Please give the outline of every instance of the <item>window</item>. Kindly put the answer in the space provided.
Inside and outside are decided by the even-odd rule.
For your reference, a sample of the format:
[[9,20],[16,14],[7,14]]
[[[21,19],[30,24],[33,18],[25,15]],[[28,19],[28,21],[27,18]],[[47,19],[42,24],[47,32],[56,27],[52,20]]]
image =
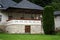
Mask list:
[[2,8],[3,7],[0,3],[0,8]]
[[2,19],[2,15],[0,15],[0,23]]
[[0,4],[0,8],[2,8],[4,6]]
[[1,8],[1,4],[0,6]]

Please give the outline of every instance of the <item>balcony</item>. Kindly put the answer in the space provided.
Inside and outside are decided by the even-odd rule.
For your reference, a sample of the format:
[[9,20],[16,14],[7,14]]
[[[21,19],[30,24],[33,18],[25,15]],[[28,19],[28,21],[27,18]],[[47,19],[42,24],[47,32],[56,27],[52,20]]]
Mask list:
[[9,20],[11,21],[7,21],[7,25],[17,24],[24,25],[41,25],[41,20]]

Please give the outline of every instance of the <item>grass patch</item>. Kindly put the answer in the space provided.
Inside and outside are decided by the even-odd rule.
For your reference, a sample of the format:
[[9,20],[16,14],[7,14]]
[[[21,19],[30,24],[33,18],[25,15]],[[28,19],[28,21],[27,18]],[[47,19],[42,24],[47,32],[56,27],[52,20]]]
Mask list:
[[60,40],[60,36],[58,35],[43,35],[37,34],[39,35],[34,34],[36,35],[28,34],[29,35],[25,34],[0,34],[0,40]]

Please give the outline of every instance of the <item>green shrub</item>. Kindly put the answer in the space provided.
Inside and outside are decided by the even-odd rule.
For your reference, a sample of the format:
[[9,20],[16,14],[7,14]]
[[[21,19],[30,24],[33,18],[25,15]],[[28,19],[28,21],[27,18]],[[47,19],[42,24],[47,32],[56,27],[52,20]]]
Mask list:
[[46,6],[44,10],[43,17],[43,27],[45,34],[55,34],[54,21],[54,16],[53,11],[54,13],[53,9],[54,8],[50,6]]

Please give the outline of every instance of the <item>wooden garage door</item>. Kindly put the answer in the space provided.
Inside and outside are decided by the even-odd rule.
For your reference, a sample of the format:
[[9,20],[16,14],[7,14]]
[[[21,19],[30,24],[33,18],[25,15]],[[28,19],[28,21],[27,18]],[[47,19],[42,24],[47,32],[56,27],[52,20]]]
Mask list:
[[31,26],[27,25],[25,27],[25,33],[30,33],[30,27]]

